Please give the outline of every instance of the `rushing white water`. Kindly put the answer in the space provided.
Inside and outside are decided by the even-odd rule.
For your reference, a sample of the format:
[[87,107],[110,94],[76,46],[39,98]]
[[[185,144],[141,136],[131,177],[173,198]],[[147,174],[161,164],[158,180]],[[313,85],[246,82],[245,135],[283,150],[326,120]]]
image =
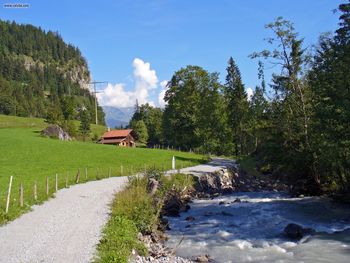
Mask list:
[[[350,207],[334,203],[324,198],[288,198],[286,194],[265,192],[257,193],[239,193],[210,200],[194,200],[189,211],[176,218],[168,218],[171,229],[168,233],[169,239],[166,244],[170,247],[177,247],[176,254],[180,256],[192,258],[199,255],[207,254],[217,262],[313,262],[330,262],[334,263],[343,262],[350,263]],[[284,227],[290,223],[294,223],[315,229],[318,233],[298,241],[290,241],[282,235]],[[188,216],[194,217],[194,221],[185,221]],[[241,202],[233,202],[237,198],[241,199]],[[219,205],[219,201],[225,201],[224,205]]]

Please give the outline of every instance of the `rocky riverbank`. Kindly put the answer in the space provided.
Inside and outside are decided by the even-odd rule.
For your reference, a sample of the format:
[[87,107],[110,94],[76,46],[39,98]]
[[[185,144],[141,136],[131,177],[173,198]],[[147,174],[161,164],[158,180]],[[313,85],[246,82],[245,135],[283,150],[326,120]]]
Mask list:
[[[193,262],[192,260],[175,256],[176,249],[171,249],[163,244],[167,238],[165,231],[170,229],[168,224],[168,220],[164,217],[169,216],[179,216],[181,212],[188,211],[190,208],[189,202],[190,203],[193,197],[193,193],[195,192],[194,188],[186,188],[180,191],[175,189],[170,190],[165,196],[163,206],[161,210],[159,223],[156,230],[154,230],[151,234],[143,235],[140,233],[138,237],[139,240],[144,243],[148,251],[149,256],[140,256],[134,253],[133,253],[132,257],[131,262],[140,263],[188,263]],[[151,192],[155,191],[152,188]]]
[[[187,187],[181,190],[171,189],[165,196],[160,216],[160,224],[157,231],[149,235],[144,236],[140,235],[139,238],[146,246],[149,253],[149,257],[143,257],[136,255],[133,256],[133,262],[141,263],[152,262],[184,262],[211,262],[209,255],[198,255],[190,259],[183,258],[175,256],[176,248],[172,249],[165,246],[163,242],[167,239],[165,231],[170,229],[167,221],[164,217],[177,217],[182,213],[191,209],[191,203],[193,199],[212,199],[222,195],[231,194],[235,192],[247,192],[270,191],[278,192],[279,191],[288,191],[288,186],[280,181],[266,175],[263,179],[240,172],[237,164],[233,162],[226,165],[226,168],[219,169],[214,172],[203,173],[199,175],[187,175],[195,178],[193,187]],[[157,191],[158,183],[152,179],[150,193]],[[191,217],[185,220],[191,221]],[[240,200],[235,200],[235,202],[240,202]],[[178,245],[180,245],[181,240]]]
[[235,192],[248,192],[271,191],[275,192],[284,191],[290,190],[286,183],[281,182],[280,180],[268,175],[259,178],[255,176],[250,175],[240,171],[237,165],[233,165],[227,169],[222,169],[214,173],[209,173],[202,175],[198,178],[198,182],[196,186],[197,197],[201,198],[206,197],[217,196],[221,194],[229,194]]

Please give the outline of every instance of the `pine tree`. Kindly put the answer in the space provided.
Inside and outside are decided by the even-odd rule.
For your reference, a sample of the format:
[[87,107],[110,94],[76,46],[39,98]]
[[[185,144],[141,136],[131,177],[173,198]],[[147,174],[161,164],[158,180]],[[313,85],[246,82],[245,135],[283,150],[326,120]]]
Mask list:
[[63,118],[62,114],[61,109],[54,104],[53,103],[50,107],[49,105],[47,112],[45,122],[50,123],[48,124],[52,124],[61,125],[62,124]]
[[148,142],[148,133],[147,128],[143,120],[139,120],[132,123],[133,124],[132,128],[135,132],[136,134],[136,138],[138,142],[145,144]]
[[248,110],[248,106],[247,95],[245,91],[243,83],[242,84],[241,74],[239,69],[232,57],[229,58],[227,70],[226,82],[223,89],[227,107],[226,112],[227,110],[228,119],[233,141],[235,147],[235,151],[236,156],[238,156],[245,153],[245,137],[246,121]]
[[91,132],[90,127],[90,121],[91,121],[89,112],[84,108],[80,110],[80,123],[79,130],[83,137],[83,141],[85,141],[87,136],[89,136],[90,132]]
[[253,151],[256,152],[263,138],[262,134],[268,125],[267,115],[268,113],[268,103],[264,96],[263,88],[256,86],[254,93],[249,103],[249,126],[251,130],[251,134],[253,138],[253,144],[254,146]]

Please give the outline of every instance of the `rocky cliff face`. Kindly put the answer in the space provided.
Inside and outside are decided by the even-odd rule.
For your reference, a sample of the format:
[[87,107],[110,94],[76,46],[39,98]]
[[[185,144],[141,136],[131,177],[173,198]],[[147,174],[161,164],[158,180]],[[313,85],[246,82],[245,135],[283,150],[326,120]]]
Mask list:
[[90,87],[89,84],[91,80],[90,73],[86,65],[76,65],[70,67],[64,72],[64,76],[71,80],[72,82],[77,83],[78,83],[81,89],[84,89],[89,90]]
[[57,63],[51,62],[44,63],[40,60],[34,60],[32,57],[24,55],[19,55],[16,59],[21,63],[22,63],[27,71],[34,70],[38,68],[42,71],[44,71],[46,65],[51,65],[55,66],[56,70],[62,74],[63,74],[63,77],[74,83],[78,83],[81,89],[89,89],[89,84],[91,80],[90,73],[86,64],[85,63],[81,64],[77,64],[76,62],[72,60],[67,62],[66,65],[57,65]]

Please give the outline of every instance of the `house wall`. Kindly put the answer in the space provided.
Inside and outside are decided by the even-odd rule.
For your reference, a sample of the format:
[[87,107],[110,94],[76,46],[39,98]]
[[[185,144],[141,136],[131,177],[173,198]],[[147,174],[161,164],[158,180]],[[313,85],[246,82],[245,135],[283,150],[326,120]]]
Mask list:
[[125,140],[127,144],[127,146],[131,147],[135,145],[132,144],[133,141],[134,143],[134,138],[129,134],[126,138],[126,140]]
[[118,137],[108,138],[109,139],[113,139],[111,140],[116,139],[123,139],[125,138],[125,140],[121,142],[107,143],[105,141],[105,144],[112,144],[123,147],[134,147],[135,145],[135,140],[131,134],[129,134],[125,137]]

